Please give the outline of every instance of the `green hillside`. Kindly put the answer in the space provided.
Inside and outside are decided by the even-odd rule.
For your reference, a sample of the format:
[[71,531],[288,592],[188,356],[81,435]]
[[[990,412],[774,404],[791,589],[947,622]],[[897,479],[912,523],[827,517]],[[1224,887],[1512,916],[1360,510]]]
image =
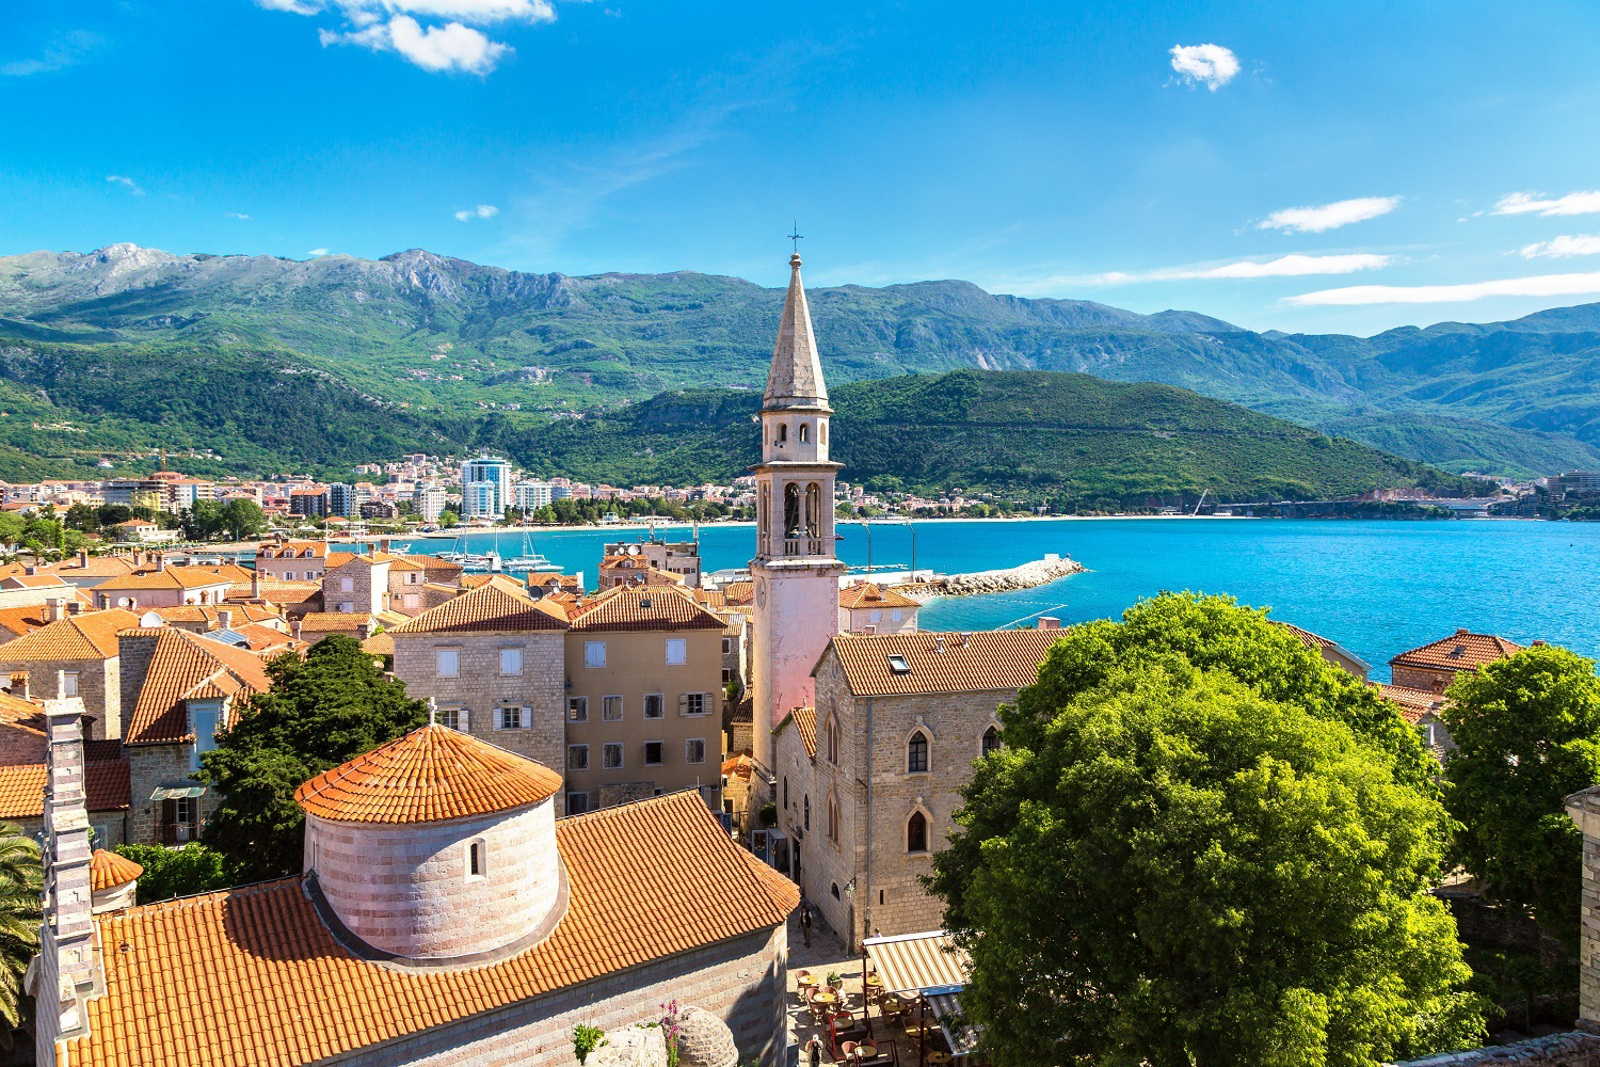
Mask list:
[[[1459,479],[1434,469],[1182,389],[1161,385],[1112,383],[1077,373],[960,371],[847,384],[834,389],[834,458],[846,464],[842,478],[881,489],[993,491],[1059,507],[1192,502],[1204,491],[1221,500],[1326,499],[1384,486],[1424,485],[1454,492],[1465,489]],[[484,427],[483,444],[503,449],[532,469],[613,483],[727,481],[758,459],[757,394],[751,391],[701,390],[669,393],[607,416],[563,420],[520,432],[503,423]]]

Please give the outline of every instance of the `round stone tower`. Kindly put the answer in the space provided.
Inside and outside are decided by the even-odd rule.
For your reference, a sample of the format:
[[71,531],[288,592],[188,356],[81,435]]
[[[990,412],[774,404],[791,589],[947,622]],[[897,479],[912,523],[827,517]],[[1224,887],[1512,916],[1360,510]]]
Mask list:
[[305,866],[333,919],[378,955],[426,965],[489,958],[530,945],[555,925],[565,893],[555,835],[553,798],[561,787],[561,776],[538,763],[443,726],[428,725],[302,784],[295,797],[306,813]]

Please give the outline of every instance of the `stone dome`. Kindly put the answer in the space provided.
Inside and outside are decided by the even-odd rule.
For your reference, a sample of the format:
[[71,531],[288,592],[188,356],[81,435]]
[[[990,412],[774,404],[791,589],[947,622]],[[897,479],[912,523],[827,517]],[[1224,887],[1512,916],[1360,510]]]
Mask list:
[[738,1067],[739,1052],[731,1030],[721,1018],[698,1007],[688,1007],[679,1011],[679,1067]]

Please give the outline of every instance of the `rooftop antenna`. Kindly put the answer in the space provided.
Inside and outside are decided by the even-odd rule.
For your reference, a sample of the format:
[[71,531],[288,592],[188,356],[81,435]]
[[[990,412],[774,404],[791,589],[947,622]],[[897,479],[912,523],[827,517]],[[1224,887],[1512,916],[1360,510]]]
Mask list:
[[792,223],[792,232],[788,237],[793,243],[794,254],[798,254],[798,241],[805,238],[798,233],[797,219]]

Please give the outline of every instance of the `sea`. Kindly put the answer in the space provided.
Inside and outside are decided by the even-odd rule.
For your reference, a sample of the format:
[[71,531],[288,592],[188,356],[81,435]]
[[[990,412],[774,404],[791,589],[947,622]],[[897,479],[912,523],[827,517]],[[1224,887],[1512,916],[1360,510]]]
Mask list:
[[[1600,658],[1600,523],[1493,520],[1427,521],[1320,520],[1176,519],[951,520],[839,524],[839,557],[864,576],[870,558],[872,571],[931,570],[953,574],[1010,567],[1054,553],[1077,559],[1088,570],[1039,588],[990,595],[936,600],[921,609],[924,629],[967,630],[1031,624],[1043,614],[1067,624],[1117,616],[1141,599],[1169,590],[1224,594],[1335,641],[1373,666],[1373,679],[1388,679],[1387,660],[1400,652],[1466,628],[1526,643],[1537,638]],[[583,572],[592,588],[603,544],[648,536],[638,528],[532,530],[531,545],[567,573]],[[755,532],[749,524],[718,524],[698,528],[704,570],[743,567],[754,553]],[[486,552],[493,541],[505,556],[524,552],[522,531],[471,534],[470,550]],[[452,548],[448,538],[411,541],[413,552],[437,553]],[[670,540],[687,539],[691,528],[661,525],[656,533]]]

